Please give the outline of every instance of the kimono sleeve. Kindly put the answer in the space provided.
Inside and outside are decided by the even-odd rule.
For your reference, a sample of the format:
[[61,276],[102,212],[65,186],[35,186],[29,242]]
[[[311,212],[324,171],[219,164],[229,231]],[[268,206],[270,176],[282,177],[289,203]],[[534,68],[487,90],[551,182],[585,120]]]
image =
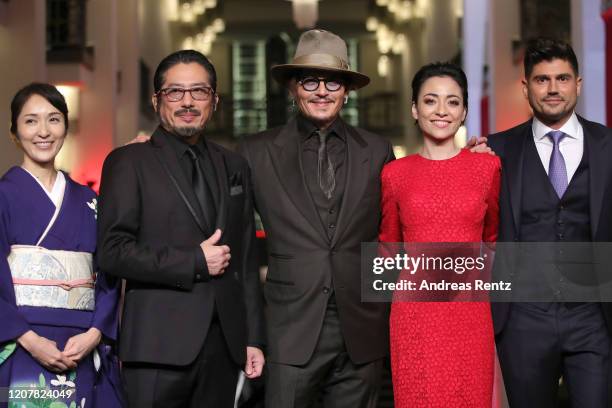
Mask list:
[[0,320],[2,323],[2,330],[0,330],[0,344],[16,339],[29,330],[30,326],[26,320],[20,313],[16,305],[15,295],[12,280],[11,272],[8,264],[7,257],[10,251],[9,231],[11,220],[10,221],[8,202],[4,194],[0,192],[0,292]]
[[98,329],[107,339],[117,340],[118,316],[118,307],[121,290],[121,279],[115,277],[104,273],[98,270],[95,288],[95,308],[92,320],[92,326]]

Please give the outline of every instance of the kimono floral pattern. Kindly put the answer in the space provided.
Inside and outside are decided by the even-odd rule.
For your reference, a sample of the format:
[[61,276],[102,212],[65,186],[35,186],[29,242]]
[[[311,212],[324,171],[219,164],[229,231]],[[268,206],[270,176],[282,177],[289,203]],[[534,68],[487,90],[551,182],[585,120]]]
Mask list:
[[94,218],[97,219],[97,198],[93,198],[91,201],[86,203],[89,208],[94,211]]
[[8,408],[86,408],[86,397],[77,402],[76,393],[77,384],[76,379],[76,371],[71,371],[66,375],[56,374],[55,378],[47,379],[42,372],[39,376],[37,384],[22,384],[12,387],[9,396]]

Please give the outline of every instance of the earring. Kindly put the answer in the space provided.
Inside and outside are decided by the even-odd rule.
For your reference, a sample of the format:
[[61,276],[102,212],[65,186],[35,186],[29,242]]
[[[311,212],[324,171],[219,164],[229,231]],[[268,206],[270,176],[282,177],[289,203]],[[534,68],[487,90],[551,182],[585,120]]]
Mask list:
[[348,98],[350,97],[346,96],[344,98],[344,104],[346,105],[348,102]]

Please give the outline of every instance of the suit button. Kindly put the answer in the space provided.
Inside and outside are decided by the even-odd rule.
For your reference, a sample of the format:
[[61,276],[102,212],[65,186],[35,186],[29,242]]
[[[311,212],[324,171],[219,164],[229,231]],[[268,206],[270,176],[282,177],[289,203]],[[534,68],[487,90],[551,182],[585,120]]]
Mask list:
[[178,288],[182,288],[184,286],[180,283],[176,283],[176,287]]
[[334,214],[335,213],[334,209],[329,209],[328,212],[330,214]]
[[559,240],[563,240],[564,238],[564,234],[562,233],[560,233],[557,235]]
[[198,282],[202,280],[202,278],[201,274],[196,274],[196,281],[198,281]]
[[327,226],[331,229],[332,229],[336,227],[337,226],[333,223],[331,223]]
[[330,288],[328,287],[324,287],[323,289],[323,293],[326,294],[328,294],[330,292]]

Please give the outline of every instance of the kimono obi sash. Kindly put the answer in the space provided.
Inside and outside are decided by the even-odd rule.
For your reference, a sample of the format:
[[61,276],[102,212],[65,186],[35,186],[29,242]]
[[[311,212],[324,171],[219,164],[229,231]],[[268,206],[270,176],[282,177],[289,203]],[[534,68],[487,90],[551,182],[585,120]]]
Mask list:
[[17,305],[93,311],[95,306],[93,263],[92,254],[85,252],[50,250],[39,246],[19,245],[12,245],[8,260],[12,276]]

